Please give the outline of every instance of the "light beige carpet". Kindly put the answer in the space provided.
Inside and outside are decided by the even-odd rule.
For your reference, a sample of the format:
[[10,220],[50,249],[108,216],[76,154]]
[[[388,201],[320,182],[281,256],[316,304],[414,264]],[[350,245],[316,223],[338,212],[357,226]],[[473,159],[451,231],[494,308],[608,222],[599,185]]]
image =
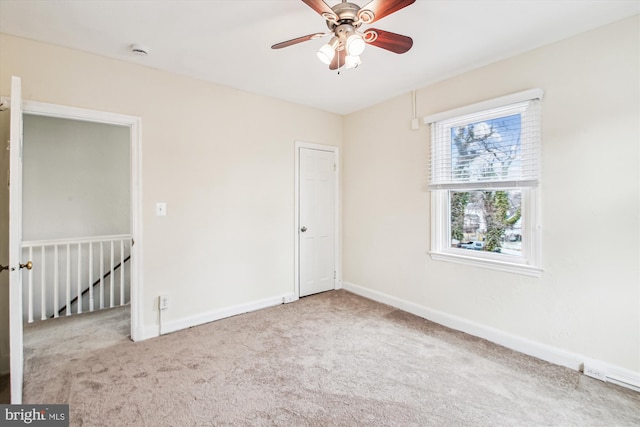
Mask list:
[[45,322],[25,329],[25,403],[69,403],[72,426],[479,426],[640,426],[640,394],[509,350],[344,291],[333,291],[301,299],[297,302],[242,315],[138,343],[128,341],[128,309],[119,309]]

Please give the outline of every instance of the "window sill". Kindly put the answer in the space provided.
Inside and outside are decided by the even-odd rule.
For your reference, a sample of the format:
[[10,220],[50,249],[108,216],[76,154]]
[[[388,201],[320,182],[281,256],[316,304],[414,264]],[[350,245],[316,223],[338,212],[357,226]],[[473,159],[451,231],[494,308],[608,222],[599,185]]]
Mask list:
[[480,258],[475,256],[469,256],[440,252],[430,252],[431,260],[450,262],[461,264],[474,266],[505,272],[533,277],[541,277],[542,272],[541,268],[529,265],[502,261],[500,260]]

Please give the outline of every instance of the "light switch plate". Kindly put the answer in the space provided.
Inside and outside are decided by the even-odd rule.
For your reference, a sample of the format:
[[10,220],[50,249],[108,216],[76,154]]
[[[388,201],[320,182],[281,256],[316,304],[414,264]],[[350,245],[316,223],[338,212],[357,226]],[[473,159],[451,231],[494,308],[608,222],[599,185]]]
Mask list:
[[166,216],[167,214],[167,206],[166,202],[157,202],[155,212],[156,212],[156,216]]

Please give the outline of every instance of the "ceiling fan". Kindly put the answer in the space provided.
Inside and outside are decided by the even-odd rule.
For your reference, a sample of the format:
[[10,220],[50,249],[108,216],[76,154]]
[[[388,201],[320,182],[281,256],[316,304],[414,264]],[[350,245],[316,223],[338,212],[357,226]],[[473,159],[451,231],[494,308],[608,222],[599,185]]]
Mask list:
[[359,30],[362,24],[370,24],[412,4],[416,0],[373,0],[362,7],[344,0],[331,8],[322,0],[301,0],[325,19],[330,32],[326,33],[315,33],[272,45],[272,49],[279,49],[332,34],[333,36],[329,42],[321,47],[317,54],[319,59],[330,67],[331,71],[345,66],[349,68],[354,68],[361,64],[360,55],[368,44],[399,54],[407,52],[413,46],[413,41],[410,37],[374,28],[370,28],[364,31]]

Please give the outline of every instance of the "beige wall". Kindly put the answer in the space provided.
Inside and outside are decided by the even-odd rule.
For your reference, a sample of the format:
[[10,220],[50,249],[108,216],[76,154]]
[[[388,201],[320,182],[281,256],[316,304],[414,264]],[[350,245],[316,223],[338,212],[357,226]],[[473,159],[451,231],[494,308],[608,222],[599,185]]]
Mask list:
[[[337,115],[107,58],[14,37],[3,34],[0,38],[0,94],[9,96],[11,74],[22,77],[23,99],[138,116],[142,118],[144,281],[143,307],[145,329],[152,330],[157,326],[157,296],[161,293],[169,294],[171,307],[164,313],[164,322],[170,322],[237,305],[294,292],[294,141],[301,141],[340,146],[342,139],[342,118]],[[0,349],[5,365],[7,352],[7,277],[5,273],[0,278]],[[0,239],[6,242],[7,195],[6,186],[0,186]],[[168,217],[155,217],[153,207],[157,201],[168,202]],[[5,176],[8,160],[5,150],[0,150],[1,162],[0,175]],[[6,141],[7,123],[3,112],[2,140]],[[6,245],[0,245],[0,260],[7,260]]]
[[130,233],[130,158],[129,127],[25,114],[23,118],[23,184],[22,189],[23,205],[23,241],[113,235]]
[[522,347],[531,346],[557,355],[582,356],[616,367],[640,380],[639,164],[640,120],[639,74],[639,21],[636,17],[472,71],[417,91],[418,114],[423,116],[536,87],[543,89],[542,217],[543,229],[542,256],[544,272],[540,279],[433,260],[429,257],[430,196],[425,187],[428,177],[428,128],[422,124],[420,131],[410,131],[411,98],[408,94],[346,117],[343,159],[343,280],[383,297],[409,302],[424,312],[432,313],[492,336],[510,337]]

